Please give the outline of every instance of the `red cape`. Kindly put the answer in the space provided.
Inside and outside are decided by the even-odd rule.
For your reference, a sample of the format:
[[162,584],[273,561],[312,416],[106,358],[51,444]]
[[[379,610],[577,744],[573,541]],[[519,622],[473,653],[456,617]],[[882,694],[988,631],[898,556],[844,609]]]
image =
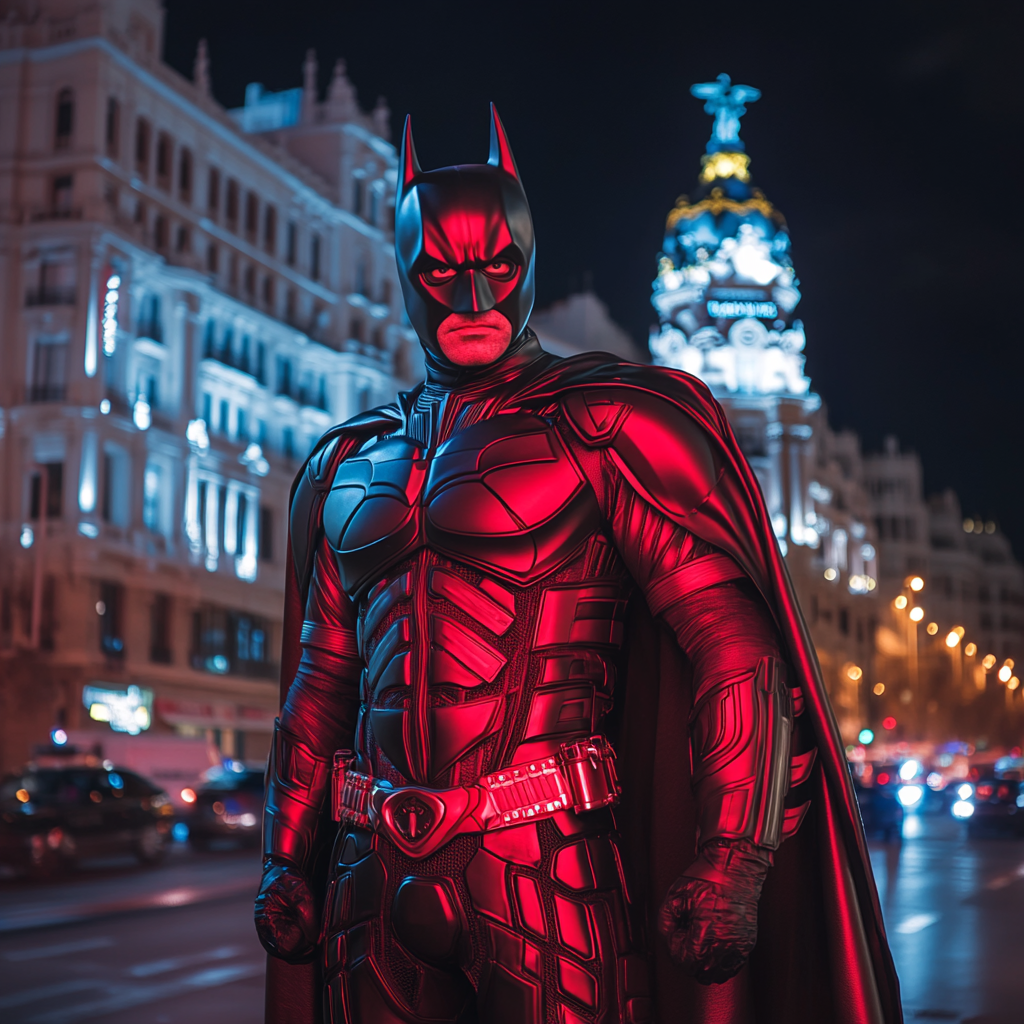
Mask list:
[[[747,968],[729,984],[704,987],[693,982],[669,959],[663,942],[650,941],[655,960],[655,1016],[657,1023],[722,1024],[749,1019],[760,1024],[894,1024],[902,1022],[898,982],[886,937],[859,812],[843,748],[816,657],[757,482],[718,403],[702,382],[682,372],[612,361],[597,352],[558,362],[509,399],[508,407],[528,406],[580,387],[637,389],[656,393],[676,405],[702,427],[724,472],[705,504],[680,522],[690,531],[729,554],[752,578],[775,616],[795,685],[800,685],[817,746],[811,808],[799,831],[779,848],[761,896],[758,942]],[[690,709],[689,670],[672,634],[654,622],[644,602],[635,600],[630,626],[629,660],[617,748],[624,795],[618,818],[638,886],[634,898],[645,904],[651,933],[663,893],[695,856],[695,809],[689,782],[687,722]],[[298,641],[313,537],[319,526],[319,503],[307,502],[291,526],[306,554],[297,564],[289,557],[282,665],[282,701],[294,676],[300,654]],[[267,988],[267,1024],[309,1024],[320,1020],[316,965],[291,967],[270,957]],[[328,451],[334,464],[396,414],[385,408],[331,431],[315,448],[312,461]]]

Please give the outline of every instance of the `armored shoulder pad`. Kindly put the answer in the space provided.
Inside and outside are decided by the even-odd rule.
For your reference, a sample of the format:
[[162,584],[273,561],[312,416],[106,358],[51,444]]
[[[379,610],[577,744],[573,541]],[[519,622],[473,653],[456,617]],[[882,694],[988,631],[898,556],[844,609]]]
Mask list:
[[628,480],[646,500],[674,519],[685,518],[703,503],[717,484],[723,469],[715,455],[706,432],[680,405],[650,391],[634,387],[574,388],[563,397],[563,406],[568,422],[587,446],[607,448]]
[[332,429],[320,438],[296,479],[292,492],[289,523],[293,558],[300,586],[300,593],[304,594],[310,575],[321,523],[321,512],[324,499],[331,486],[338,464],[366,440],[374,435],[394,429],[401,421],[401,414],[393,407],[383,407],[359,415]]

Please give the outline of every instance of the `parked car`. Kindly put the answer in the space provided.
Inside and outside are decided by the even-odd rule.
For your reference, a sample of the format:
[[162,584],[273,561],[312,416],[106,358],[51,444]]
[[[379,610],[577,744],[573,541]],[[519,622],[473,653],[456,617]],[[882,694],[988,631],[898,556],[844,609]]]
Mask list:
[[174,811],[166,793],[136,773],[91,759],[54,766],[31,765],[0,780],[0,863],[42,875],[63,868],[72,868],[82,859],[128,852],[147,865],[158,862],[166,851]]
[[190,841],[198,848],[207,848],[213,840],[228,839],[243,843],[258,843],[260,838],[264,793],[264,771],[235,761],[223,766],[216,766],[203,773],[202,782],[196,789],[187,788],[182,791],[183,800],[190,805],[190,810],[182,819],[188,825]]
[[1021,780],[1023,774],[1018,771],[1006,771],[983,776],[974,783],[974,791],[971,801],[975,809],[967,820],[968,835],[972,837],[995,834],[1006,834],[1024,837],[1024,784]]
[[887,842],[901,835],[905,811],[898,799],[899,783],[898,774],[894,771],[876,772],[874,784],[865,786],[859,779],[854,778],[854,786],[866,834],[880,836]]

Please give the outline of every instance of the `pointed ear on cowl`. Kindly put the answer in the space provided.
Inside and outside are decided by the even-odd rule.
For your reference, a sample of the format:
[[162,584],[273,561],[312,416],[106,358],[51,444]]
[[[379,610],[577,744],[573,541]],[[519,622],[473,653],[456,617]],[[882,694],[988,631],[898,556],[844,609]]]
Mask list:
[[514,177],[517,181],[521,180],[507,137],[493,101],[490,105],[491,122],[490,131],[490,146],[488,164],[504,171]]
[[416,177],[420,175],[421,170],[416,153],[411,128],[411,115],[407,115],[404,126],[401,151],[398,172],[398,192],[400,197]]

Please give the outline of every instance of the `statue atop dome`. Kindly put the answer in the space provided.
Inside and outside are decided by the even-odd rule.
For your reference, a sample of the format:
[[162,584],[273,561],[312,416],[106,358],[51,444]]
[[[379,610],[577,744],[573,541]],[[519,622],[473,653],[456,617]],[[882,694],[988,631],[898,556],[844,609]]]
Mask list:
[[732,85],[730,75],[724,73],[717,76],[716,82],[693,84],[690,93],[697,98],[706,100],[704,111],[715,118],[710,139],[707,146],[708,154],[723,151],[744,151],[744,144],[739,137],[740,118],[746,111],[745,104],[754,102],[760,98],[761,92],[757,88],[740,84]]

